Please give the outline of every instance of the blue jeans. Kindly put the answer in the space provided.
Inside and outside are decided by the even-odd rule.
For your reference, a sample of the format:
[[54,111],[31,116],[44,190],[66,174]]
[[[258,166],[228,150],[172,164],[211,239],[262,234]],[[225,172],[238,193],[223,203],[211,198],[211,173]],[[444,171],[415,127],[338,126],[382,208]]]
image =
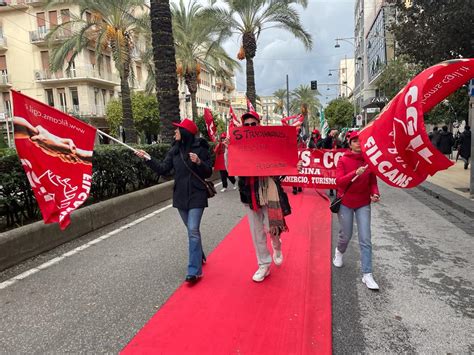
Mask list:
[[201,219],[205,208],[195,208],[187,210],[177,209],[186,227],[188,232],[189,244],[189,254],[188,275],[194,275],[198,276],[202,274],[202,262],[203,254],[200,230],[200,225]]
[[357,223],[362,269],[362,273],[372,273],[372,256],[371,233],[371,208],[370,204],[356,209],[351,209],[341,204],[338,214],[338,218],[340,226],[339,237],[337,248],[341,253],[345,252],[352,237],[353,229],[353,225],[354,213],[356,218]]

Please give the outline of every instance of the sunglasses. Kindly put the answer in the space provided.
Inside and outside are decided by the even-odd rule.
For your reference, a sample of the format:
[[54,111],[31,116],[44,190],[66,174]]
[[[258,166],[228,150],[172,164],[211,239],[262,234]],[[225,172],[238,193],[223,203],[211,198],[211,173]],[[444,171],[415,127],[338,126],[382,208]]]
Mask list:
[[251,122],[253,123],[244,123],[244,126],[257,126],[257,123],[255,122]]

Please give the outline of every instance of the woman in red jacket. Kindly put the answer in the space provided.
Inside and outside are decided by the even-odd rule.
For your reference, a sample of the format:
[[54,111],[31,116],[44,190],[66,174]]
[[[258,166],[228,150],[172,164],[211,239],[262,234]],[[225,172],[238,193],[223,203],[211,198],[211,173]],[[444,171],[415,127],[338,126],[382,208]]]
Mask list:
[[336,267],[342,267],[343,263],[343,255],[352,236],[354,214],[357,222],[363,276],[362,281],[369,289],[378,290],[379,286],[375,281],[372,274],[372,264],[371,225],[371,202],[378,202],[380,198],[376,176],[367,169],[367,165],[362,155],[359,140],[359,133],[356,131],[350,133],[349,141],[350,151],[346,152],[338,161],[336,179],[338,196],[343,196],[341,205],[338,216],[340,227],[338,244],[336,248],[333,263]]

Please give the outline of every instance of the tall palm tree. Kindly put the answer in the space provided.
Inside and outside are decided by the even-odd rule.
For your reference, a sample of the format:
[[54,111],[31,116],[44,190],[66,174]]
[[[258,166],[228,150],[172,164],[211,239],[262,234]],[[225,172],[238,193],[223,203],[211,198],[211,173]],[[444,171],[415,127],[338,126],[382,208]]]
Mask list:
[[226,24],[217,24],[210,21],[205,15],[205,9],[194,0],[191,0],[186,8],[183,0],[180,0],[179,4],[172,4],[173,28],[176,47],[176,51],[177,71],[179,76],[183,78],[187,86],[191,96],[192,110],[193,119],[197,119],[198,113],[196,96],[201,68],[203,64],[217,76],[224,80],[230,80],[234,71],[238,66],[238,62],[230,58],[222,47],[221,44],[223,40],[231,36],[231,32]]
[[283,117],[281,118],[285,117],[285,101],[287,97],[287,90],[285,89],[277,89],[273,94],[277,99],[278,100],[276,105],[275,106],[274,113],[280,114]]
[[[142,29],[140,21],[134,15],[135,10],[143,8],[144,0],[79,0],[73,1],[49,0],[48,7],[67,2],[79,5],[80,11],[79,15],[71,14],[69,20],[51,29],[47,37],[53,47],[50,59],[50,68],[53,72],[64,69],[65,62],[67,63],[66,72],[70,71],[77,55],[82,51],[91,48],[95,50],[97,59],[104,53],[111,52],[115,66],[119,73],[122,99],[123,121],[126,142],[133,143],[137,142],[137,135],[134,125],[132,112],[129,79],[133,80],[132,57],[132,51]],[[54,46],[54,41],[61,32],[70,34],[66,40],[59,45]]]
[[180,121],[178,82],[176,71],[175,49],[173,36],[171,11],[169,0],[151,0],[150,5],[150,11],[153,53],[156,83],[156,92],[160,110],[160,118],[162,125],[162,136],[164,141],[170,143],[173,139],[173,128],[170,122],[176,122]]
[[311,36],[302,26],[298,12],[293,8],[292,4],[299,4],[306,7],[309,0],[221,0],[226,7],[215,7],[216,0],[208,0],[213,7],[209,11],[215,18],[212,20],[216,23],[225,23],[234,31],[238,32],[242,37],[242,41],[240,50],[237,57],[240,60],[246,59],[247,96],[255,108],[256,106],[256,98],[254,64],[253,60],[256,54],[257,48],[257,41],[262,31],[271,28],[279,28],[284,29],[292,33],[297,39],[301,40],[308,51],[312,46],[312,41]]
[[290,105],[292,113],[302,113],[305,117],[305,126],[308,131],[310,126],[314,128],[317,124],[318,113],[320,108],[321,108],[321,104],[317,96],[321,96],[318,91],[311,90],[310,85],[300,85],[291,92],[292,101]]

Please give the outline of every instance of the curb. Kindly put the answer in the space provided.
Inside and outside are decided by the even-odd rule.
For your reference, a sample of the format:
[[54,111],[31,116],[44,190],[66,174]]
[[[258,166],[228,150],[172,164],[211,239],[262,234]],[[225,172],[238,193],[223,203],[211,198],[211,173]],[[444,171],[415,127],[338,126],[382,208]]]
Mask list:
[[444,188],[429,182],[425,182],[416,187],[420,190],[438,199],[447,205],[466,215],[471,218],[474,218],[474,201],[461,196]]
[[[27,259],[38,255],[93,231],[157,204],[172,198],[174,181],[169,181],[151,187],[133,192],[91,205],[74,211],[71,215],[71,223],[65,231],[61,231],[58,224],[45,224],[41,220],[0,234],[0,272]],[[213,173],[211,180],[216,180],[220,174]]]

